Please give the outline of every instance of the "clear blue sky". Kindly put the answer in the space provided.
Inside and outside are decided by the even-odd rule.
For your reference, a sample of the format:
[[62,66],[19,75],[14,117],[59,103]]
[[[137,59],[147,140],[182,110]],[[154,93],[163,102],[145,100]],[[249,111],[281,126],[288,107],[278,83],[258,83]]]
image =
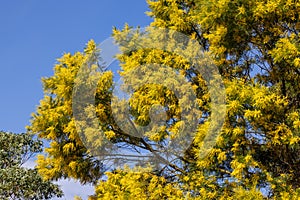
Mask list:
[[30,114],[35,111],[35,107],[43,97],[41,81],[41,77],[50,76],[53,74],[53,67],[57,58],[61,57],[64,52],[71,52],[82,51],[88,40],[93,39],[98,43],[110,36],[113,25],[120,28],[127,22],[130,25],[135,26],[139,25],[143,27],[149,24],[152,20],[145,13],[148,9],[145,0],[89,0],[85,1],[73,0],[52,1],[28,0],[15,0],[13,1],[3,1],[0,5],[0,43],[1,71],[0,88],[1,94],[0,107],[1,113],[0,130],[16,132],[25,132],[25,126],[29,124]]
[[[12,1],[2,1],[0,5],[0,55],[1,59],[0,68],[1,72],[0,87],[1,94],[0,105],[1,116],[0,125],[0,130],[19,133],[25,131],[25,126],[29,124],[30,116],[43,97],[41,78],[53,75],[53,67],[57,58],[61,57],[64,52],[71,52],[82,51],[88,40],[93,39],[98,43],[104,40],[110,36],[113,26],[120,28],[126,23],[132,26],[147,26],[153,20],[144,14],[148,9],[145,0],[89,0],[85,1],[73,0],[52,1],[30,0],[16,0]],[[70,199],[73,195],[71,188],[75,191],[82,190],[73,184],[64,183],[64,188],[70,188],[65,191],[66,195],[66,199]],[[83,190],[78,194],[84,194]]]

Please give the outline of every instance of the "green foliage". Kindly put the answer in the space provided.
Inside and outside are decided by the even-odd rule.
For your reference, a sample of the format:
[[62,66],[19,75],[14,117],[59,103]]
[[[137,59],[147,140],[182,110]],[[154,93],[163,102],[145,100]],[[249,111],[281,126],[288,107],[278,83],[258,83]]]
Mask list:
[[[206,156],[202,156],[203,143],[212,122],[212,103],[204,75],[195,70],[195,64],[175,53],[180,47],[170,44],[172,52],[153,48],[137,49],[136,44],[146,39],[139,30],[133,31],[127,24],[123,30],[113,29],[113,36],[121,46],[122,53],[117,56],[121,64],[122,70],[120,74],[136,85],[139,81],[132,72],[137,69],[145,71],[145,66],[155,63],[159,72],[164,64],[184,76],[195,93],[200,114],[195,116],[199,122],[192,143],[183,156],[176,158],[176,162],[166,164],[161,171],[151,171],[136,173],[126,168],[107,173],[108,181],[99,181],[93,199],[162,198],[182,198],[183,194],[192,199],[298,199],[300,185],[300,161],[299,157],[300,147],[300,100],[299,37],[300,5],[299,1],[284,0],[148,0],[151,11],[147,13],[154,19],[150,26],[165,28],[183,33],[200,44],[207,55],[211,56],[223,79],[226,89],[226,115],[224,124],[215,144]],[[44,80],[45,96],[32,120],[29,130],[41,137],[51,141],[51,147],[46,149],[48,156],[39,156],[38,167],[39,171],[47,179],[57,179],[63,177],[73,177],[85,182],[94,182],[102,176],[102,163],[97,163],[83,144],[76,130],[72,110],[72,90],[78,70],[90,57],[94,63],[99,55],[95,43],[91,41],[87,46],[84,53],[66,54],[59,61],[54,70],[54,76]],[[169,125],[160,129],[153,129],[141,137],[136,137],[129,125],[126,130],[120,128],[114,119],[111,103],[112,99],[113,77],[110,70],[99,74],[100,79],[95,95],[95,104],[85,111],[96,110],[97,124],[105,134],[106,140],[124,147],[140,148],[150,152],[174,136],[170,132],[176,133],[182,122],[180,104],[171,91],[161,85],[147,84],[142,87],[134,88],[132,96],[129,100],[131,118],[127,121],[120,115],[123,120],[142,126],[150,123],[149,113],[151,106],[159,104],[168,108],[166,114]],[[167,38],[171,35],[150,31],[153,46],[162,47],[159,38]],[[98,147],[105,143],[103,138],[98,139],[95,130],[82,130],[88,133],[88,141],[93,141]],[[187,56],[196,56],[193,47],[186,44]],[[122,111],[124,105],[120,102],[118,109]],[[145,80],[150,76],[145,73]]]
[[38,174],[36,169],[28,169],[22,166],[24,163],[36,153],[41,152],[42,148],[41,149],[42,144],[41,141],[34,140],[31,135],[25,134],[17,134],[2,132],[0,132],[0,167],[0,178],[1,176],[0,185],[0,199],[50,199],[53,197],[62,197],[62,191],[58,187],[58,186],[48,181],[44,181],[42,177]]

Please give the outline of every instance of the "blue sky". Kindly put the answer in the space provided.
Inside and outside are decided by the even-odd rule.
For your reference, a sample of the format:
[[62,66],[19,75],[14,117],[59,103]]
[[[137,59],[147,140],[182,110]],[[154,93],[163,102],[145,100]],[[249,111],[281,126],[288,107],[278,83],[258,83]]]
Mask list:
[[[148,9],[146,2],[143,0],[89,0],[85,1],[71,0],[54,1],[26,0],[15,0],[13,1],[3,1],[0,5],[0,51],[1,63],[0,68],[1,72],[0,89],[2,95],[0,101],[1,120],[0,121],[0,130],[18,133],[25,131],[25,126],[29,124],[30,116],[43,97],[41,77],[48,77],[53,75],[53,67],[56,62],[56,59],[62,56],[64,52],[71,52],[82,51],[85,45],[90,39],[94,39],[98,44],[110,36],[113,26],[121,28],[127,23],[132,26],[147,26],[153,20],[144,14]],[[63,188],[65,189],[66,199],[72,199],[75,190],[79,194],[90,194],[92,188],[82,188],[77,184],[64,181]]]
[[124,1],[118,0],[102,0],[72,1],[68,0],[58,1],[45,1],[31,0],[25,1],[17,0],[15,1],[7,1],[0,6],[0,44],[1,68],[0,90],[2,94],[0,106],[1,114],[0,129],[19,133],[25,131],[25,126],[28,125],[31,113],[35,111],[35,108],[42,96],[42,92],[41,77],[49,76],[53,75],[53,67],[57,58],[61,57],[64,52],[71,52],[82,51],[88,40],[94,39],[98,44],[110,36],[113,26],[122,28],[126,22],[130,25],[135,26],[147,26],[152,20],[144,14],[148,9],[146,2],[143,0],[130,0]]

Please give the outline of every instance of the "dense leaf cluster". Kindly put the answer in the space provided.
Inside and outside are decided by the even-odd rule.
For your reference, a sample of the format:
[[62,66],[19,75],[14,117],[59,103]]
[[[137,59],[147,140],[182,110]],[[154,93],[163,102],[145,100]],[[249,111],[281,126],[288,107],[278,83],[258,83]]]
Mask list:
[[[127,24],[123,30],[113,29],[113,36],[121,47],[122,53],[117,56],[122,68],[120,75],[132,83],[138,85],[142,79],[150,79],[145,67],[155,63],[158,71],[163,71],[162,65],[167,66],[186,78],[196,95],[198,108],[201,112],[195,115],[197,123],[196,133],[192,143],[183,156],[176,157],[159,170],[153,171],[139,168],[132,171],[126,167],[106,173],[108,180],[97,183],[95,196],[90,198],[107,199],[145,198],[154,199],[162,198],[219,199],[298,199],[300,195],[300,145],[300,59],[299,31],[300,27],[300,2],[290,0],[149,0],[150,16],[154,18],[149,27],[162,28],[182,33],[201,46],[206,55],[210,56],[222,77],[226,90],[226,117],[221,131],[217,133],[218,137],[212,149],[203,157],[204,139],[214,122],[212,114],[213,103],[203,74],[199,73],[196,66],[208,67],[202,61],[190,62],[186,57],[192,57],[197,54],[192,42],[184,40],[177,45],[169,44],[168,48],[175,51],[164,51],[163,39],[178,37],[171,32],[163,33],[149,30],[150,42],[143,32],[131,29]],[[47,179],[56,179],[64,177],[73,177],[85,182],[94,182],[103,175],[105,162],[111,158],[103,156],[98,160],[92,156],[93,148],[89,149],[83,143],[102,148],[100,152],[107,153],[105,141],[110,141],[121,148],[139,151],[143,150],[154,154],[170,140],[177,137],[183,120],[181,115],[186,107],[180,108],[180,100],[167,88],[160,85],[148,84],[138,88],[132,88],[133,94],[129,100],[129,118],[125,114],[125,104],[121,102],[117,105],[123,124],[117,123],[112,106],[113,75],[109,70],[98,74],[98,86],[95,92],[95,103],[85,110],[87,118],[91,113],[96,112],[97,121],[79,122],[80,127],[86,127],[90,124],[96,124],[103,134],[90,128],[82,129],[86,137],[86,141],[81,141],[73,114],[72,103],[72,89],[77,80],[76,75],[85,62],[92,61],[97,68],[99,52],[94,42],[90,41],[83,53],[65,54],[54,68],[55,75],[44,80],[45,96],[33,118],[29,131],[51,141],[51,146],[46,149],[47,155],[38,157],[38,171]],[[165,108],[167,125],[150,129],[142,136],[135,134],[135,127],[129,124],[135,124],[139,127],[152,123],[149,116],[151,106],[159,104]],[[159,48],[136,48],[145,42]],[[142,70],[143,78],[131,72],[137,69]],[[177,54],[184,46],[186,58]],[[86,79],[85,84],[86,89],[92,83],[93,79]],[[188,95],[186,88],[182,87],[181,92]],[[82,95],[83,101],[86,95]]]
[[16,134],[4,132],[0,132],[0,198],[3,199],[50,199],[53,197],[62,197],[62,192],[58,186],[48,181],[44,181],[42,177],[38,173],[36,169],[29,169],[23,166],[24,163],[30,159],[33,155],[42,151],[42,142],[38,140],[33,139],[31,135],[27,134]]

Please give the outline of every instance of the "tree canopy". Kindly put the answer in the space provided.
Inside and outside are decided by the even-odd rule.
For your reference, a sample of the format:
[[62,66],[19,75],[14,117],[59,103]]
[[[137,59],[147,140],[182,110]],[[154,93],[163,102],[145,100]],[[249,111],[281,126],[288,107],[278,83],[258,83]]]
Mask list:
[[[113,37],[122,52],[115,57],[119,60],[121,68],[120,75],[130,87],[125,88],[133,94],[126,101],[120,101],[114,105],[114,74],[101,63],[101,51],[92,39],[86,46],[84,52],[79,52],[72,55],[68,53],[58,60],[52,77],[43,79],[45,95],[32,119],[29,131],[51,142],[51,146],[45,150],[47,154],[38,157],[38,170],[47,181],[67,177],[79,179],[82,183],[95,182],[95,195],[90,199],[156,199],[160,198],[179,199],[262,199],[266,198],[283,199],[296,199],[300,197],[299,140],[300,121],[299,114],[300,99],[299,84],[300,72],[299,56],[300,2],[287,0],[149,0],[150,15],[154,20],[145,31],[125,25],[123,30],[113,29]],[[148,152],[161,161],[159,169],[152,166],[153,160],[149,159],[149,165],[135,167],[121,166],[117,169],[109,170],[109,152],[114,150],[109,144],[125,150]],[[172,160],[167,162],[161,153],[171,141],[179,142],[176,148],[181,148],[186,143],[180,143],[182,137],[179,133],[185,133],[184,138],[192,136],[191,142],[180,155],[172,151]],[[216,122],[217,116],[222,117],[223,108],[217,96],[221,98],[223,93],[214,91],[216,87],[220,90],[224,87],[226,95],[226,112],[223,120]],[[216,79],[209,66],[215,66],[223,80]],[[160,112],[152,108],[159,104],[164,111],[164,115],[160,118]],[[193,114],[191,118],[185,118],[184,114],[187,110]],[[84,115],[74,117],[79,110],[84,110]],[[207,140],[208,133],[212,134],[216,140]],[[187,85],[181,83],[177,77],[182,76]],[[188,100],[193,99],[194,94],[196,104],[190,104]],[[74,93],[81,96],[74,101]],[[164,124],[154,120],[163,118]],[[91,90],[96,79],[96,90]],[[201,55],[198,51],[197,45],[201,46]],[[168,78],[174,72],[174,80]],[[91,96],[95,97],[90,101],[86,98]],[[207,143],[209,148],[203,155]],[[156,118],[150,118],[153,111]],[[87,105],[77,104],[86,101]],[[181,86],[172,88],[172,84]],[[101,180],[105,173],[107,178]],[[190,57],[198,59],[190,61]],[[192,129],[194,122],[197,126]]]
[[38,173],[36,169],[28,169],[23,166],[33,155],[42,151],[42,145],[41,141],[33,139],[32,135],[26,134],[17,134],[5,132],[0,132],[0,167],[0,178],[1,176],[0,185],[0,199],[37,199],[50,199],[53,197],[62,197],[62,192],[58,186],[48,181],[44,181],[42,177]]

